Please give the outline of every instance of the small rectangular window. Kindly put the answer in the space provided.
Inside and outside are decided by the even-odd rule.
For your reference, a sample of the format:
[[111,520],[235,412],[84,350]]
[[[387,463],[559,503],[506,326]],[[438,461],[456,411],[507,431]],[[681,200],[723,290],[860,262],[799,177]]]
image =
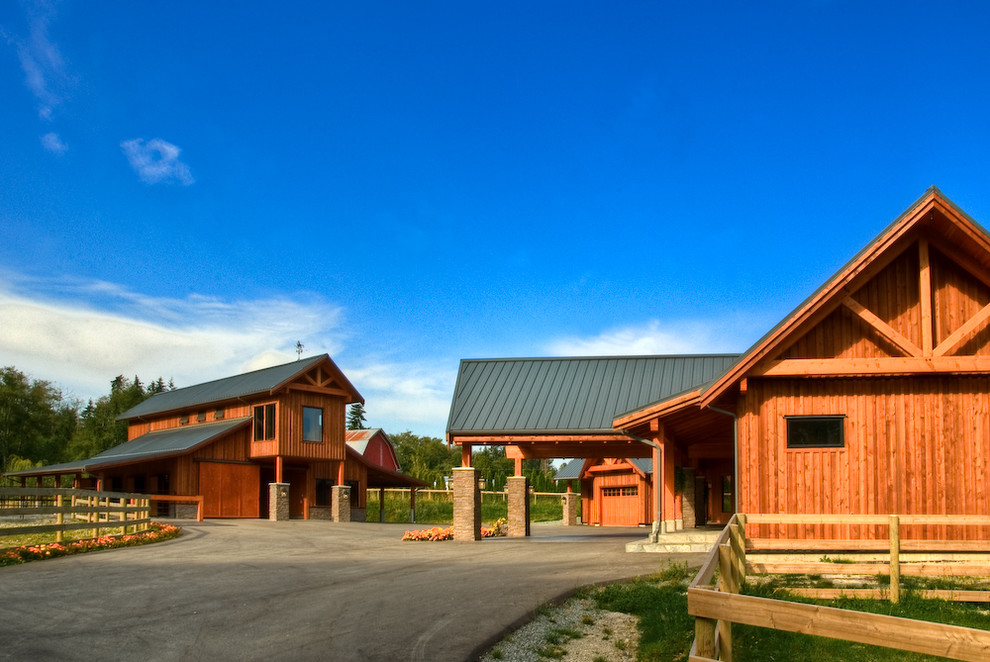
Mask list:
[[222,409],[219,409],[215,410],[214,417],[215,420],[221,420],[225,418],[225,410],[221,408]]
[[181,415],[179,421],[180,425],[185,425],[189,423],[189,416],[187,415],[183,415],[182,417]]
[[197,422],[205,422],[207,417],[206,411],[202,411],[197,413]]
[[799,449],[812,448],[844,448],[844,416],[798,416],[786,417],[787,429],[787,447]]
[[254,422],[253,426],[254,432],[254,440],[258,441],[275,439],[275,403],[263,405],[254,407]]
[[323,408],[303,406],[303,441],[310,442],[323,442]]
[[734,511],[734,503],[732,483],[732,475],[723,475],[722,480],[722,513],[730,513]]

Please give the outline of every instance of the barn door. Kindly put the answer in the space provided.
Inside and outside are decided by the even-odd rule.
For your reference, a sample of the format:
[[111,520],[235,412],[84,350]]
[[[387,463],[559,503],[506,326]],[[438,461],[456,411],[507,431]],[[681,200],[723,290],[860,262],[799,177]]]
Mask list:
[[641,522],[642,503],[637,485],[628,485],[626,486],[601,487],[602,506],[601,511],[601,525],[606,526],[638,526]]
[[200,493],[203,497],[203,516],[212,518],[259,517],[258,485],[260,478],[260,469],[258,465],[212,462],[200,462],[199,467],[199,477]]

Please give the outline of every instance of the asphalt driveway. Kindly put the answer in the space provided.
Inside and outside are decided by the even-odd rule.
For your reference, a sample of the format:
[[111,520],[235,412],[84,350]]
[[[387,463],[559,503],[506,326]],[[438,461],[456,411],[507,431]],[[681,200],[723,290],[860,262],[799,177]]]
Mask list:
[[645,536],[646,529],[569,527],[535,524],[530,539],[496,539],[477,542],[401,542],[404,525],[304,521],[216,520],[202,523],[182,522],[185,534],[176,541],[0,568],[0,660],[470,660],[530,616],[543,603],[563,597],[578,586],[632,577],[658,570],[666,557],[700,564],[700,555],[626,554],[624,543]]

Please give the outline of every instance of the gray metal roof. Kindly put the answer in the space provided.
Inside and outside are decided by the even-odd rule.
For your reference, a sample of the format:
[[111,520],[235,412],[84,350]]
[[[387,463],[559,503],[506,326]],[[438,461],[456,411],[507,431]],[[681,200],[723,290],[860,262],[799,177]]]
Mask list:
[[599,433],[612,432],[612,420],[616,416],[706,385],[720,375],[737,360],[738,355],[699,355],[461,360],[446,431],[452,434],[567,433],[580,432]]
[[267,392],[275,389],[323,360],[329,360],[329,356],[324,354],[313,357],[183,388],[158,393],[120,415],[117,420],[124,420],[173,411],[183,410]]
[[112,465],[175,455],[187,452],[215,438],[228,433],[241,426],[247,425],[252,419],[250,416],[217,422],[191,425],[148,433],[107,450],[89,459],[84,461],[86,470]]
[[[585,461],[584,457],[572,460],[564,465],[555,473],[554,480],[575,480],[579,478]],[[627,458],[627,461],[633,464],[641,471],[648,475],[652,474],[653,471],[652,458]]]

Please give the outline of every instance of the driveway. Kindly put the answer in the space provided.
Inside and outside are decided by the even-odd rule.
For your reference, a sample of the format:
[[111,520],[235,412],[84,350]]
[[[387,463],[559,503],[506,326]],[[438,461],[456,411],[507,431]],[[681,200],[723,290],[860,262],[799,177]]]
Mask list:
[[542,603],[563,597],[577,587],[655,572],[667,557],[700,564],[701,555],[626,554],[624,543],[645,536],[646,529],[569,527],[534,524],[530,539],[494,539],[477,542],[401,542],[404,525],[307,521],[215,520],[201,523],[180,522],[186,534],[175,541],[0,568],[0,660],[48,660],[470,660],[531,616]]

